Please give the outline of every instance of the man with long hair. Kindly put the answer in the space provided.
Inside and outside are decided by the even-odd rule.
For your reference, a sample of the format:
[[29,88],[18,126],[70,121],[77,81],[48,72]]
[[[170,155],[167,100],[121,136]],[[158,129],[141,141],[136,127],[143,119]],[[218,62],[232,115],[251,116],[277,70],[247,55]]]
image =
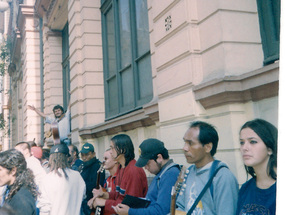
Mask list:
[[15,212],[15,214],[28,215],[36,215],[36,199],[38,194],[37,187],[34,181],[34,177],[32,171],[27,168],[27,164],[25,159],[22,153],[14,149],[11,149],[0,153],[0,186],[6,186],[4,193],[3,200],[1,207],[6,204],[10,206]]
[[69,168],[68,158],[69,156],[69,151],[68,147],[64,144],[56,144],[51,148],[50,153],[49,161],[50,171],[44,181],[42,187],[41,204],[39,204],[40,212],[41,215],[49,214],[50,215],[55,215],[66,214],[79,215],[81,211],[81,204],[83,200],[85,193],[86,186],[83,179],[78,171],[75,171]]
[[131,208],[124,204],[118,204],[115,208],[116,213],[120,215],[149,215],[147,214],[156,215],[164,215],[169,214],[170,210],[171,200],[171,195],[170,195],[172,188],[177,180],[180,170],[180,166],[172,161],[174,160],[169,158],[169,154],[162,141],[154,138],[150,138],[145,140],[140,144],[139,148],[140,156],[136,164],[137,167],[143,167],[151,173],[155,175],[148,189],[148,192],[146,196],[146,199],[150,200],[150,205],[146,208]]
[[116,191],[107,192],[103,192],[102,187],[93,190],[93,197],[88,203],[89,206],[95,208],[98,206],[105,206],[104,211],[108,213],[115,214],[114,208],[117,204],[122,202],[126,195],[129,195],[139,197],[145,197],[148,189],[148,186],[145,171],[141,168],[135,166],[136,160],[135,161],[134,147],[131,139],[128,135],[124,134],[120,134],[113,137],[110,142],[111,154],[112,156],[120,165],[117,172],[116,182]]

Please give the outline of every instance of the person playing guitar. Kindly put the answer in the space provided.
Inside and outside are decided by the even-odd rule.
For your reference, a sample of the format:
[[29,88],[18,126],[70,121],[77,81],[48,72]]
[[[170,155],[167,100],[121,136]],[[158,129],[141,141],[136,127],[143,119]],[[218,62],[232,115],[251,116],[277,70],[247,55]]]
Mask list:
[[64,144],[70,145],[71,143],[69,138],[68,137],[70,133],[70,118],[71,120],[70,113],[70,105],[69,105],[67,110],[65,113],[63,107],[59,105],[54,106],[53,110],[54,116],[55,117],[50,117],[46,114],[42,112],[34,106],[32,105],[28,105],[27,108],[37,113],[37,114],[45,119],[45,123],[51,124],[51,130],[50,135],[51,133],[53,134],[54,144],[58,144],[61,142],[66,143]]

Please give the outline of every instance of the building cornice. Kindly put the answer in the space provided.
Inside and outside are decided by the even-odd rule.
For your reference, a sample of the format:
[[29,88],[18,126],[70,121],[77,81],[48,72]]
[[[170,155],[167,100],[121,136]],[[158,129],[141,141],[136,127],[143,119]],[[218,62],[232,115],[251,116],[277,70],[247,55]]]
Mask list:
[[258,101],[267,98],[273,97],[278,95],[279,85],[279,62],[275,63],[253,71],[237,76],[227,76],[223,78],[219,79],[212,80],[208,82],[202,83],[194,87],[193,91],[195,95],[196,101],[200,102],[205,109],[219,106],[231,103],[244,103],[251,100],[254,101]]
[[143,107],[143,108],[125,115],[116,118],[97,125],[92,126],[83,128],[79,130],[79,134],[81,138],[85,139],[90,138],[96,138],[101,137],[107,135],[113,135],[119,132],[123,132],[135,129],[141,127],[149,126],[154,125],[156,121],[159,121],[158,109],[158,105],[157,102],[151,102]]

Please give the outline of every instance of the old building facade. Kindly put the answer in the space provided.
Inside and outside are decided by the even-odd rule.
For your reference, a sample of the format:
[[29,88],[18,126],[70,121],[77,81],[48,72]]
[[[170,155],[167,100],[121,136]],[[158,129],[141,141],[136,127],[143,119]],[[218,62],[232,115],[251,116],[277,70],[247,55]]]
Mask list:
[[[94,143],[99,159],[109,146],[109,141],[112,136],[119,133],[125,133],[131,136],[135,146],[137,157],[138,145],[145,139],[151,137],[161,139],[169,150],[172,158],[178,163],[186,164],[182,149],[184,143],[182,138],[191,121],[202,120],[215,125],[219,133],[220,139],[216,157],[226,162],[237,177],[240,183],[244,183],[245,175],[239,151],[239,129],[243,123],[254,118],[263,118],[277,126],[278,108],[280,4],[268,5],[252,0],[235,1],[231,0],[135,0],[25,0],[10,2],[10,18],[7,35],[12,39],[12,53],[8,71],[5,77],[4,89],[10,93],[4,94],[3,114],[8,123],[9,129],[4,148],[11,147],[18,141],[34,139],[42,145],[44,134],[49,128],[38,115],[26,108],[30,104],[52,115],[53,105],[60,104],[67,108],[69,101],[71,105],[71,142],[81,147],[84,142]],[[266,13],[265,8],[271,8],[274,13]],[[270,16],[271,23],[267,23],[266,14]]]

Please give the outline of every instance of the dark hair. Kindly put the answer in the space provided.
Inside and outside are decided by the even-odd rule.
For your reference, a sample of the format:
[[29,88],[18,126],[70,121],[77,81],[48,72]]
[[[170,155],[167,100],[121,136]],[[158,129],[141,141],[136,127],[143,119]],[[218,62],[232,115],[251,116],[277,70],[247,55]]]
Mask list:
[[199,134],[198,139],[199,141],[203,146],[207,144],[212,143],[212,145],[211,156],[214,156],[216,152],[218,144],[219,139],[218,134],[216,130],[213,125],[209,124],[205,122],[200,121],[196,121],[192,123],[191,122],[190,128],[195,128],[195,127],[199,128]]
[[131,139],[128,135],[124,134],[120,134],[115,136],[110,140],[114,143],[114,145],[115,149],[118,155],[123,154],[124,154],[125,160],[126,160],[126,164],[125,165],[127,166],[129,162],[135,158],[134,147]]
[[53,107],[53,113],[56,109],[60,109],[62,112],[63,113],[64,113],[64,109],[61,105],[57,105]]
[[68,178],[68,176],[66,172],[66,168],[69,168],[70,166],[68,162],[68,156],[66,154],[60,153],[52,153],[54,154],[50,154],[49,158],[49,162],[50,172],[55,171],[55,173],[61,177],[62,177],[62,174],[57,170],[62,169],[63,172],[66,179]]
[[34,181],[34,176],[31,170],[27,168],[27,164],[25,159],[22,153],[19,151],[15,149],[10,149],[0,153],[0,166],[6,169],[10,172],[11,172],[13,168],[16,168],[15,180],[13,184],[11,185],[10,186],[10,190],[8,195],[7,195],[5,200],[11,200],[12,197],[19,191],[21,187],[27,188],[31,193],[35,200],[38,194],[37,187]]
[[79,158],[79,151],[77,147],[78,146],[76,146],[72,144],[68,146],[72,146],[72,152],[76,152],[76,158]]
[[165,148],[164,150],[157,154],[161,154],[164,160],[165,159],[169,159],[169,154],[167,149]]
[[[269,159],[267,167],[267,172],[272,178],[276,180],[277,176],[277,172],[276,174],[275,169],[277,166],[277,145],[278,131],[276,127],[270,123],[262,119],[256,119],[247,122],[241,127],[240,131],[246,128],[250,128],[251,129],[259,136],[266,146],[266,147],[271,149],[272,150],[272,154]],[[251,167],[245,166],[245,168],[248,174],[249,174],[253,177],[255,177],[255,173],[253,168]]]
[[45,160],[43,159],[49,160],[50,153],[50,149],[45,148],[43,149],[42,150],[43,154],[42,155],[42,160]]

